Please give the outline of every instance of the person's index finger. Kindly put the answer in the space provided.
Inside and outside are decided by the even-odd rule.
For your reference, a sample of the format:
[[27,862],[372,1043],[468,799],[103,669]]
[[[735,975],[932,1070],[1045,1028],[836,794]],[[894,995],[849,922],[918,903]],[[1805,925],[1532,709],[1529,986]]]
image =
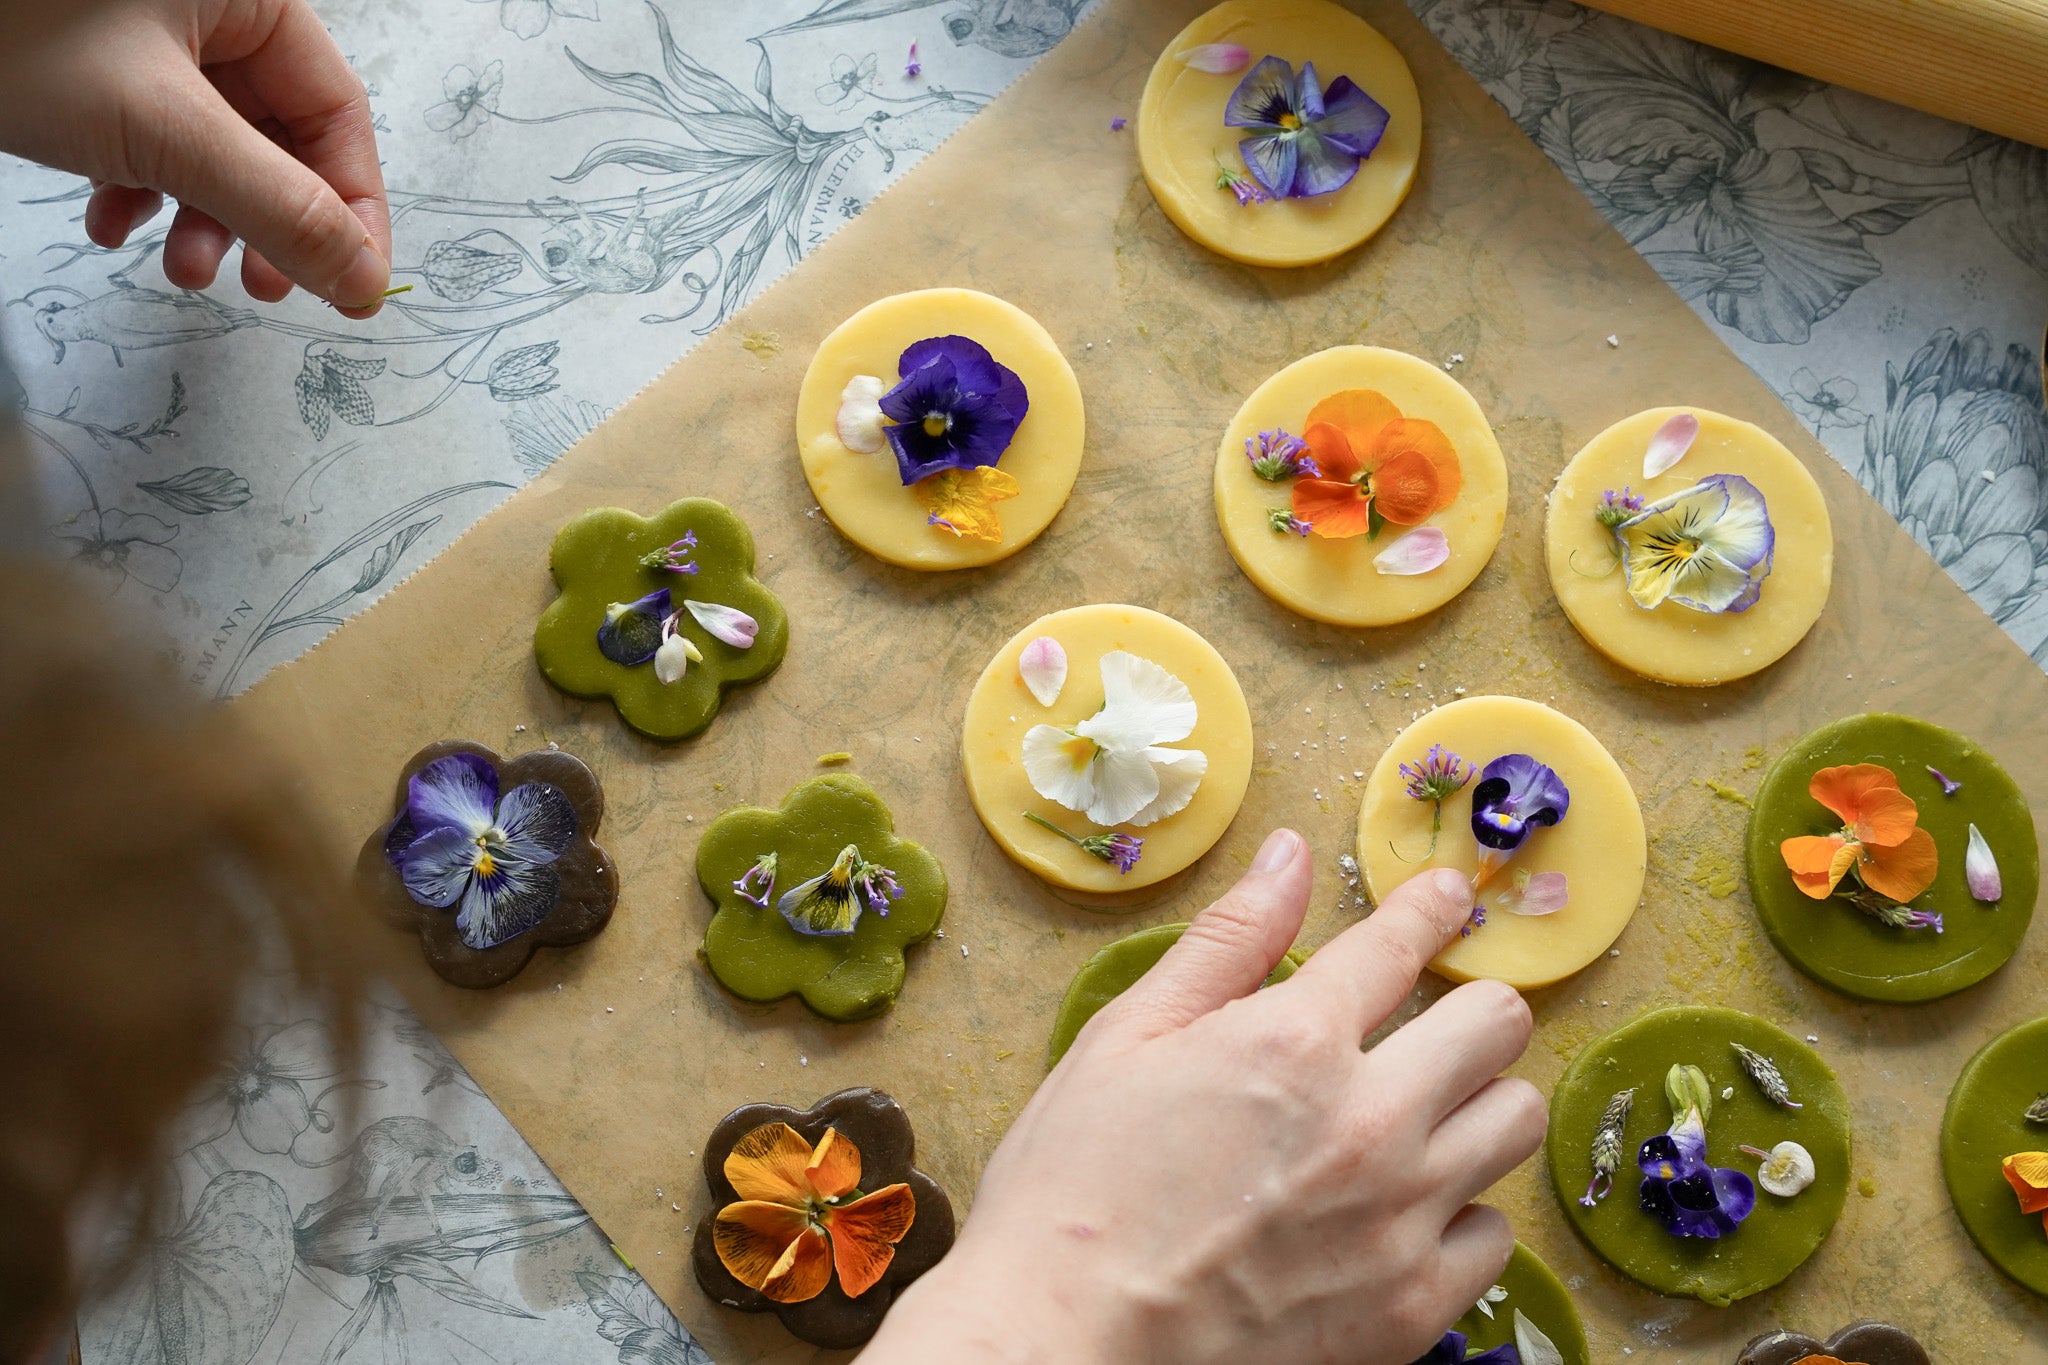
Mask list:
[[296,157],[328,183],[363,223],[365,230],[388,261],[391,249],[389,210],[366,88],[305,0],[283,0],[275,6],[268,29],[221,36],[222,56],[235,62],[237,79],[258,105],[284,128]]
[[1291,992],[1315,994],[1352,1014],[1361,1038],[1384,1022],[1412,989],[1420,973],[1466,925],[1474,902],[1470,879],[1451,869],[1437,869],[1420,874],[1394,890],[1368,918],[1349,928],[1314,953],[1288,983]]

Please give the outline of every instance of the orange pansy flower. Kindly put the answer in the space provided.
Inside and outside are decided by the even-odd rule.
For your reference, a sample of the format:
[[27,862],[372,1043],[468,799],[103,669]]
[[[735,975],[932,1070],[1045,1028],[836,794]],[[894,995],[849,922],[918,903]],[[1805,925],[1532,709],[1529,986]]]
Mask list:
[[735,1144],[722,1167],[740,1200],[724,1207],[716,1216],[712,1239],[721,1262],[737,1279],[779,1303],[798,1303],[823,1293],[836,1269],[842,1291],[856,1298],[879,1281],[915,1217],[915,1198],[908,1184],[897,1183],[857,1198],[862,1159],[855,1144],[830,1127],[814,1147],[785,1122],[758,1127]]
[[[2048,1152],[2025,1152],[2006,1157],[2002,1163],[2003,1174],[2019,1198],[2020,1210],[2023,1215],[2048,1214]],[[2044,1226],[2048,1226],[2048,1217],[2044,1217]]]
[[1811,898],[1824,899],[1833,894],[1844,877],[1853,869],[1864,886],[1895,902],[1906,903],[1931,887],[1939,867],[1934,838],[1918,825],[1917,805],[1901,789],[1892,771],[1874,764],[1855,764],[1822,769],[1812,777],[1809,789],[1812,797],[1845,822],[1837,835],[1792,837],[1781,844],[1781,854],[1799,889]]
[[1310,524],[1314,536],[1348,538],[1369,533],[1373,509],[1389,524],[1416,526],[1455,500],[1463,483],[1457,452],[1441,428],[1426,420],[1405,418],[1391,401],[1375,391],[1359,389],[1336,393],[1319,402],[1308,414],[1303,437],[1313,453],[1320,477],[1297,479],[1292,498],[1293,515]]

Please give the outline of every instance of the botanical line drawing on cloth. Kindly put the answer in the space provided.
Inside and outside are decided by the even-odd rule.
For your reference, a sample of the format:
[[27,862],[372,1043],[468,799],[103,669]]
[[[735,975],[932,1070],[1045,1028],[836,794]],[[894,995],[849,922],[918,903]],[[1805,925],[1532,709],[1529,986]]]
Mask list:
[[974,44],[1010,58],[1032,58],[1047,52],[1072,29],[1088,0],[826,0],[808,15],[765,33],[763,37],[806,31],[951,5],[941,22],[945,34],[956,45]]

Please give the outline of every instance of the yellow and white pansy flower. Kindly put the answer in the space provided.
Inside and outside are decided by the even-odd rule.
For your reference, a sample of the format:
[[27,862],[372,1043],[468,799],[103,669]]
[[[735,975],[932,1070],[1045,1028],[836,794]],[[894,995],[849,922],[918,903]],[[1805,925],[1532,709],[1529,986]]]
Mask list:
[[1069,729],[1042,723],[1023,736],[1022,755],[1027,777],[1040,796],[1083,814],[1098,826],[1146,826],[1179,812],[1190,803],[1207,769],[1207,755],[1196,749],[1162,747],[1187,738],[1195,726],[1198,710],[1187,685],[1160,665],[1125,651],[1111,651],[1099,661],[1105,699],[1101,709]]

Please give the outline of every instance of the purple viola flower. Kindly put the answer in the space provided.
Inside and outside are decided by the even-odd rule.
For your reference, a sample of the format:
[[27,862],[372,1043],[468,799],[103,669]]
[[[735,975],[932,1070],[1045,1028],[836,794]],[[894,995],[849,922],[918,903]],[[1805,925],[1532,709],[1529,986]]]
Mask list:
[[1142,858],[1143,838],[1119,832],[1107,831],[1085,836],[1075,835],[1049,820],[1034,813],[1024,811],[1023,818],[1049,831],[1079,848],[1086,854],[1113,864],[1120,874],[1128,874]]
[[1292,534],[1305,538],[1311,533],[1313,523],[1296,517],[1290,508],[1268,508],[1269,525],[1274,532],[1282,534]]
[[1266,481],[1277,482],[1296,477],[1320,478],[1320,470],[1310,452],[1306,442],[1281,428],[1261,432],[1255,437],[1245,439],[1246,456],[1255,474]]
[[700,572],[700,565],[691,559],[691,554],[698,542],[694,531],[686,531],[684,536],[666,546],[643,555],[640,562],[643,567],[658,569],[691,576]]
[[1630,487],[1626,486],[1618,493],[1610,489],[1603,492],[1594,512],[1596,520],[1603,526],[1611,530],[1632,519],[1644,509],[1645,503],[1641,496],[1633,494]]
[[605,618],[596,631],[599,651],[609,660],[630,668],[652,661],[663,643],[663,626],[674,614],[670,591],[664,588],[631,603],[611,603],[606,609]]
[[1707,1158],[1706,1116],[1712,1102],[1711,1089],[1698,1067],[1673,1066],[1667,1076],[1666,1091],[1677,1117],[1667,1132],[1647,1139],[1639,1150],[1638,1164],[1644,1176],[1639,1195],[1640,1207],[1657,1216],[1671,1235],[1686,1238],[1718,1238],[1733,1232],[1755,1207],[1755,1185],[1748,1175],[1735,1169],[1712,1167]]
[[1526,754],[1509,754],[1491,761],[1481,773],[1472,795],[1471,827],[1479,846],[1479,865],[1475,885],[1483,886],[1513,855],[1533,828],[1556,825],[1566,816],[1570,792],[1554,770]]
[[1476,1355],[1468,1356],[1469,1342],[1466,1335],[1451,1329],[1426,1353],[1415,1361],[1412,1365],[1522,1365],[1520,1353],[1513,1344],[1504,1343]]
[[743,899],[765,909],[773,893],[778,867],[778,853],[771,851],[760,856],[739,879],[732,883],[734,891]]
[[577,835],[577,815],[567,795],[552,784],[530,781],[500,796],[497,769],[480,755],[459,752],[433,761],[409,779],[406,805],[387,833],[384,850],[412,900],[434,908],[458,907],[455,924],[464,943],[479,950],[497,946],[535,927],[553,910],[560,897],[560,876],[552,865]]
[[1399,764],[1398,771],[1405,781],[1405,790],[1410,797],[1419,801],[1441,802],[1463,788],[1471,779],[1473,767],[1454,752],[1434,742],[1420,762]]
[[1226,126],[1259,130],[1238,144],[1245,165],[1264,190],[1276,198],[1317,196],[1339,190],[1355,176],[1359,165],[1379,144],[1389,120],[1388,111],[1344,75],[1323,90],[1312,62],[1304,64],[1298,76],[1289,62],[1269,55],[1253,66],[1230,96],[1223,119]]
[[1219,189],[1226,189],[1233,193],[1240,207],[1272,202],[1274,197],[1249,175],[1225,165],[1218,156],[1216,160],[1218,169],[1216,184]]
[[1028,412],[1028,396],[1022,380],[978,343],[957,335],[915,341],[899,358],[900,382],[878,401],[883,413],[893,422],[883,430],[894,451],[902,483],[906,486],[946,469],[996,466]]
[[854,878],[855,889],[870,910],[881,916],[887,917],[890,905],[904,894],[904,889],[891,869],[872,863],[865,863]]

